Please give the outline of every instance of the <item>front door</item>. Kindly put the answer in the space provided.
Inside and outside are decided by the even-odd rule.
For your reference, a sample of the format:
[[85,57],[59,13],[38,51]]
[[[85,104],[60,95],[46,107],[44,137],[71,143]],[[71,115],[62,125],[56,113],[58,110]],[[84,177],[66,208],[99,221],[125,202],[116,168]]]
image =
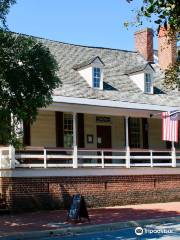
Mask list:
[[97,126],[97,148],[112,148],[112,141],[111,130],[111,126]]

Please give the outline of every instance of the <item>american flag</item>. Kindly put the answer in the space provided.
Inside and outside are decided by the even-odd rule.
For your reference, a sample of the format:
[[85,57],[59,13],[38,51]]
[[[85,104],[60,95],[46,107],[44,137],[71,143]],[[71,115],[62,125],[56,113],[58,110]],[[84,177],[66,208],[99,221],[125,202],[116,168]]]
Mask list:
[[162,115],[162,140],[167,141],[178,142],[178,112],[176,111],[172,111],[168,112],[163,112]]

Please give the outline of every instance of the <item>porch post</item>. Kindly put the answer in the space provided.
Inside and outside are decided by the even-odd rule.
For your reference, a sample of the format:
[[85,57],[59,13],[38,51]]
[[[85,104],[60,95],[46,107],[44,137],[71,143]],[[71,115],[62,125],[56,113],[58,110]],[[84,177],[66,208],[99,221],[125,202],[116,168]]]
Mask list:
[[44,168],[47,168],[47,151],[44,147]]
[[172,142],[172,167],[176,167],[176,153],[174,145],[174,142]]
[[10,168],[13,169],[15,168],[15,149],[11,144],[9,147],[9,154]]
[[128,121],[129,117],[127,115],[125,118],[125,127],[126,131],[125,129],[126,133],[126,168],[130,168],[130,155],[129,140],[129,128]]
[[78,168],[78,164],[77,151],[77,113],[74,112],[73,115],[73,149],[74,147],[73,154],[73,168]]

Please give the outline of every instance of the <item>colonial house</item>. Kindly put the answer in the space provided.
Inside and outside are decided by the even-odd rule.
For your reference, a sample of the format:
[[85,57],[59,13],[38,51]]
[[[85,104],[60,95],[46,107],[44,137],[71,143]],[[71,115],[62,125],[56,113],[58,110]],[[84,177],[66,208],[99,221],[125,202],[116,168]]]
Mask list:
[[180,144],[176,144],[175,148],[171,148],[171,143],[162,141],[162,127],[161,112],[176,110],[180,108],[180,93],[177,88],[173,92],[166,89],[163,84],[164,78],[164,70],[176,61],[176,42],[168,41],[165,30],[161,27],[158,38],[158,56],[154,62],[153,35],[152,29],[148,28],[135,33],[135,45],[136,51],[131,51],[98,47],[93,47],[70,44],[44,39],[39,39],[44,45],[48,47],[57,60],[59,67],[58,75],[61,80],[60,86],[54,90],[53,103],[46,108],[40,109],[36,120],[32,125],[24,124],[24,143],[26,147],[21,150],[16,150],[11,147],[4,147],[0,148],[1,186],[0,190],[10,208],[21,208],[25,209],[34,206],[39,208],[45,199],[48,206],[61,206],[66,203],[66,199],[74,193],[82,193],[90,206],[100,206],[131,203],[172,200],[180,199],[180,178],[178,166],[180,166]]

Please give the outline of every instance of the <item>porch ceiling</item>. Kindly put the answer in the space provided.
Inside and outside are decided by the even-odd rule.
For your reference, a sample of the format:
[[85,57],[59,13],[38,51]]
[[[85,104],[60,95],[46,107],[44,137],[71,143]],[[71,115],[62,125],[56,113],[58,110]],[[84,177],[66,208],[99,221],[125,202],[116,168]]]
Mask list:
[[142,104],[126,102],[115,101],[103,100],[91,99],[66,97],[54,96],[53,99],[54,102],[50,106],[43,110],[59,111],[68,112],[74,112],[101,115],[125,116],[141,117],[145,117],[149,118],[151,114],[154,115],[153,118],[161,118],[161,112],[166,111],[178,110],[178,107],[170,107],[158,105],[154,105]]

